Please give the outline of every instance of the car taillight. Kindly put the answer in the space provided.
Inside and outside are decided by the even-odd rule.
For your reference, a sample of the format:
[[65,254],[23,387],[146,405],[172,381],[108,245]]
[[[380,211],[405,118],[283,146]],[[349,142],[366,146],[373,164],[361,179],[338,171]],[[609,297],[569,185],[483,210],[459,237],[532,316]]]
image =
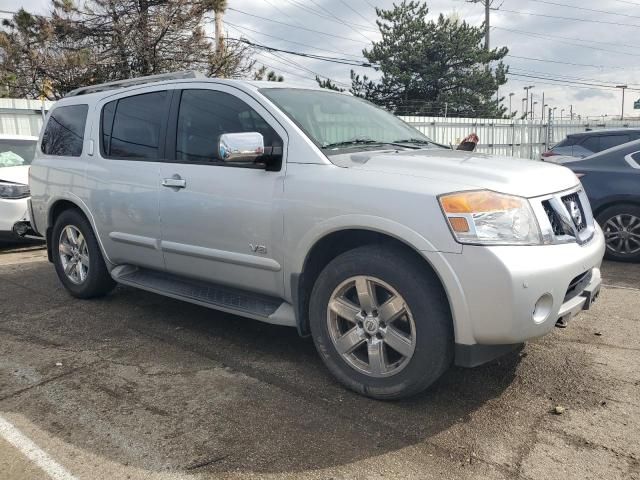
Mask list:
[[551,150],[549,150],[543,153],[542,154],[543,157],[550,157],[558,154]]

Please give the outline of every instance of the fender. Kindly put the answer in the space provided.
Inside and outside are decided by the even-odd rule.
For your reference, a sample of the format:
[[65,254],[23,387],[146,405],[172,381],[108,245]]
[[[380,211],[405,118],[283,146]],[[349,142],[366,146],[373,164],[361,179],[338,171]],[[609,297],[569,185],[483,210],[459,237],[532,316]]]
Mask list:
[[102,242],[101,236],[98,232],[94,218],[85,202],[78,196],[69,191],[63,192],[63,194],[48,202],[47,213],[47,229],[54,227],[52,226],[51,212],[55,204],[61,201],[66,201],[71,203],[81,210],[84,215],[88,219],[101,250],[104,259],[108,269],[111,270],[115,265],[115,263],[111,261],[106,251]]
[[[287,278],[292,279],[297,278],[302,272],[309,253],[317,242],[326,236],[337,231],[354,229],[371,231],[389,236],[398,240],[419,253],[432,268],[441,281],[447,295],[453,319],[455,339],[457,343],[474,343],[472,329],[470,328],[468,307],[462,287],[454,271],[447,260],[446,255],[436,250],[432,243],[417,232],[401,224],[390,219],[376,216],[355,214],[334,217],[317,224],[305,234],[298,243],[291,261],[288,265]],[[285,284],[285,296],[292,300],[294,297],[291,286],[296,282],[288,281]],[[463,248],[461,244],[458,251],[452,254],[461,254]]]

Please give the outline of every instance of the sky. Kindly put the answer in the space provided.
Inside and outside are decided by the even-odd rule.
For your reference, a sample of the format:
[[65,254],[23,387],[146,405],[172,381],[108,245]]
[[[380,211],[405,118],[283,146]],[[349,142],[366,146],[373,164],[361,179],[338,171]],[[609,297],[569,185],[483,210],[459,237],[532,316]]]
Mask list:
[[[610,86],[629,85],[625,97],[625,116],[640,116],[640,110],[633,110],[634,100],[640,99],[640,42],[632,40],[640,34],[640,0],[494,0],[491,16],[491,47],[509,47],[509,55],[505,60],[514,74],[500,90],[500,96],[505,96],[504,106],[509,107],[509,93],[512,93],[512,110],[522,111],[523,87],[533,85],[536,117],[541,115],[542,93],[548,106],[556,109],[555,117],[568,116],[572,107],[575,115],[617,117],[621,114],[622,89],[594,87],[593,84]],[[229,8],[224,17],[226,33],[231,38],[243,37],[255,42],[277,48],[329,56],[363,60],[362,50],[380,38],[375,25],[376,15],[374,7],[386,9],[393,7],[393,0],[228,0]],[[311,84],[316,74],[330,78],[342,86],[349,86],[350,66],[293,56],[261,52],[256,55],[257,61],[290,80]],[[473,25],[480,25],[484,19],[484,5],[463,0],[431,0],[427,2],[431,19],[440,14],[455,15]],[[14,10],[20,7],[35,13],[46,14],[50,9],[51,0],[0,0],[0,10]],[[376,79],[379,74],[370,68],[358,67],[357,72]]]

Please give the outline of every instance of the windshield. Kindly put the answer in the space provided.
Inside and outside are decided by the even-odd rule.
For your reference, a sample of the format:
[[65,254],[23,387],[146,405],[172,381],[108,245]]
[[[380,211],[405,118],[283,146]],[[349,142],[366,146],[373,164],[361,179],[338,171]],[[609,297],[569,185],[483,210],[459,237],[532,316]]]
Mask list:
[[0,168],[5,167],[19,166],[26,165],[30,165],[35,155],[36,144],[36,140],[20,140],[0,139]]
[[391,114],[360,98],[329,91],[281,88],[264,88],[259,91],[275,104],[297,123],[312,140],[329,155],[342,148],[371,148],[375,145],[387,144],[417,148],[428,146],[437,146],[429,138]]

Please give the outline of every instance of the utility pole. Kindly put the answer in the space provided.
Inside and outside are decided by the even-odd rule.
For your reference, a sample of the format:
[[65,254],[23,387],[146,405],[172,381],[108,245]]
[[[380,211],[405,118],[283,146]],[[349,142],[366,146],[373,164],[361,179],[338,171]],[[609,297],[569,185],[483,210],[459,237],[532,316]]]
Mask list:
[[515,94],[514,92],[510,92],[509,95],[509,118],[513,117],[512,116],[512,98]]
[[485,6],[485,48],[487,51],[490,50],[490,16],[491,6],[494,0],[466,0],[470,3],[479,3]]
[[525,114],[524,118],[527,119],[528,113],[529,94],[529,90],[532,88],[534,88],[534,86],[526,86],[522,88],[525,90],[526,94],[526,105]]
[[616,88],[618,88],[622,89],[622,101],[621,116],[621,120],[624,120],[624,108],[625,90],[629,87],[626,85],[617,85]]
[[543,90],[542,97],[542,113],[541,118],[543,122],[544,120],[544,109],[546,105],[545,104],[545,94]]
[[532,92],[530,96],[531,108],[530,107],[531,117],[533,121],[534,115],[534,99],[533,94]]
[[570,108],[570,119],[572,122],[573,118],[573,106],[571,103]]

